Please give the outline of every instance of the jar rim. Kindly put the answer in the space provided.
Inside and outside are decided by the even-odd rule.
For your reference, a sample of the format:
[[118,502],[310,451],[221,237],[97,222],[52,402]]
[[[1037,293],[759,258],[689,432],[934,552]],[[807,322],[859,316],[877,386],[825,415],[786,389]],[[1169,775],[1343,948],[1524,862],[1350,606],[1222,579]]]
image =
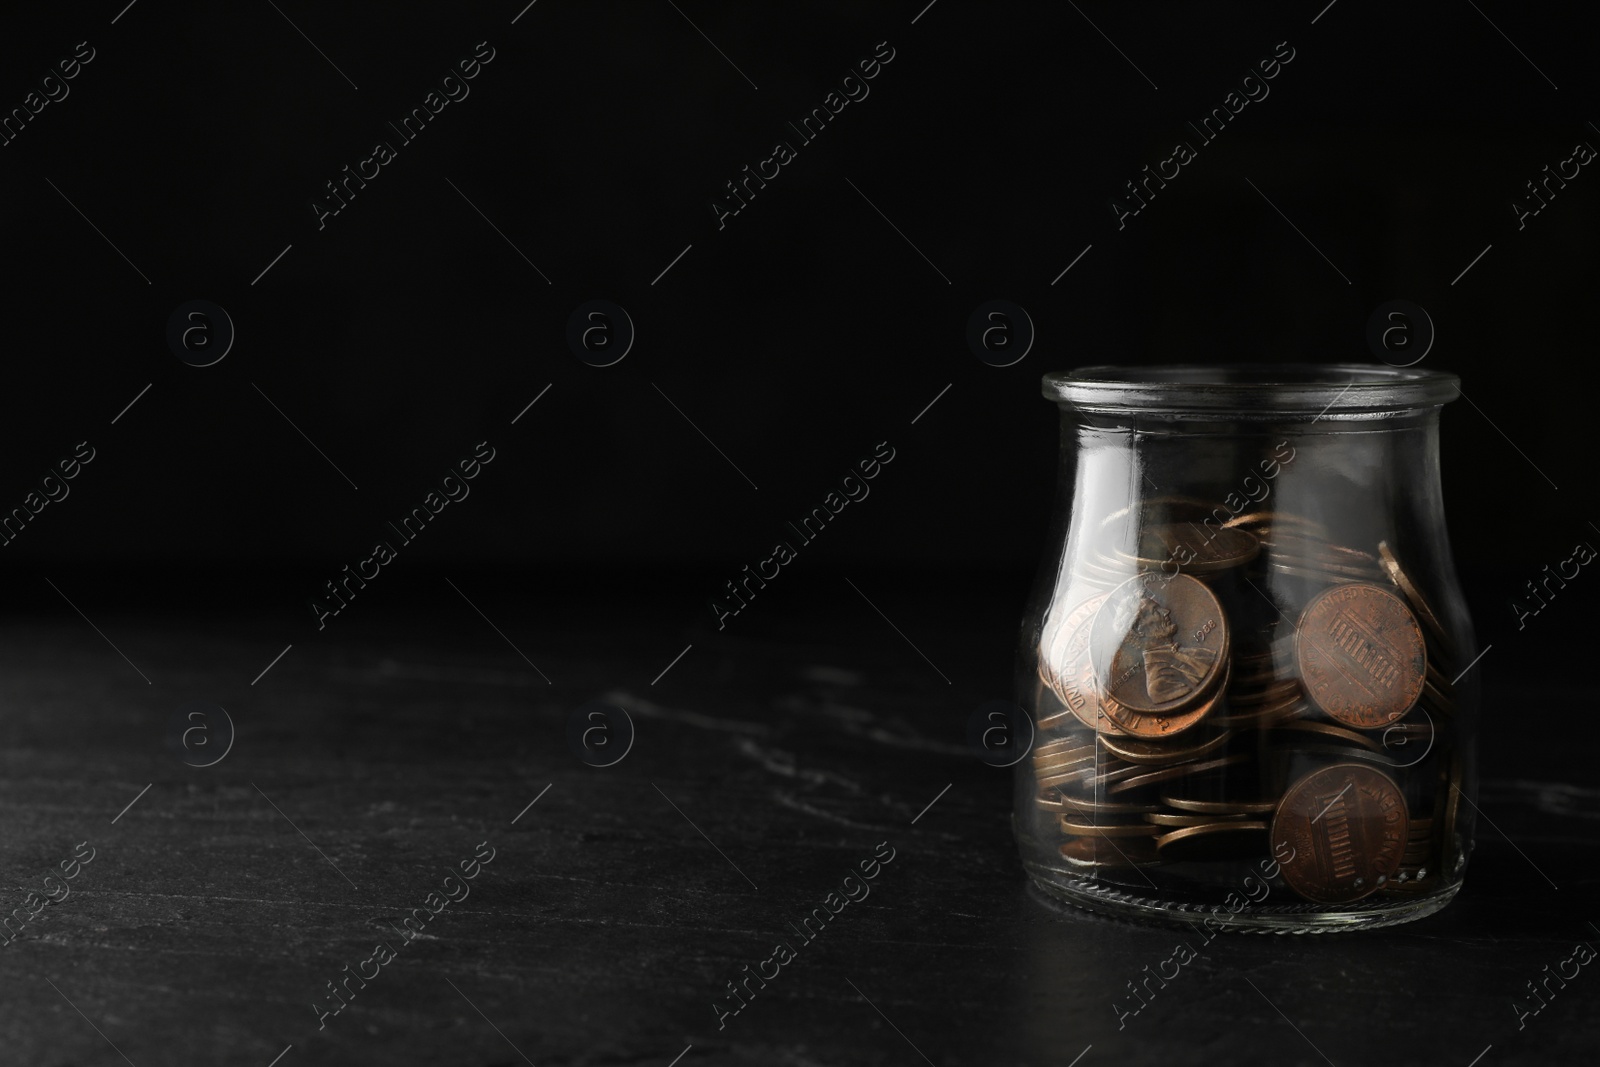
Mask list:
[[1248,412],[1255,417],[1312,414],[1316,417],[1384,412],[1440,406],[1460,396],[1460,378],[1450,372],[1356,363],[1097,365],[1043,375],[1042,395],[1064,407],[1097,412],[1180,413]]

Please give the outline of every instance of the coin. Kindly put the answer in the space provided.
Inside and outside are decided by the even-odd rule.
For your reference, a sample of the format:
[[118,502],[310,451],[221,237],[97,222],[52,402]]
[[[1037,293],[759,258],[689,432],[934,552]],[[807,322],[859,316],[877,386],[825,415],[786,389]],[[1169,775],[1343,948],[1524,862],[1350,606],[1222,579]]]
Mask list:
[[1230,731],[1222,730],[1192,741],[1187,738],[1183,741],[1148,740],[1136,737],[1103,736],[1100,743],[1106,750],[1131,763],[1163,765],[1197,759],[1221,748],[1232,735]]
[[1034,750],[1032,765],[1036,771],[1054,766],[1071,766],[1079,760],[1094,760],[1094,745],[1086,745],[1074,738],[1074,747],[1067,749]]
[[1423,683],[1423,697],[1432,707],[1441,712],[1447,714],[1453,713],[1455,706],[1454,702],[1442,692],[1430,680],[1425,679]]
[[1106,594],[1098,594],[1088,598],[1065,612],[1063,616],[1045,629],[1048,642],[1041,638],[1039,661],[1040,677],[1071,711],[1073,702],[1065,695],[1062,685],[1063,672],[1069,665],[1067,659],[1067,643],[1085,624],[1093,619],[1095,613],[1106,598]]
[[1078,736],[1055,737],[1034,746],[1034,757],[1048,757],[1066,752],[1094,752],[1094,737],[1089,734],[1078,734]]
[[1141,768],[1146,773],[1130,776],[1111,786],[1107,792],[1117,794],[1175,779],[1242,763],[1251,758],[1247,752],[1230,755],[1210,760],[1182,764],[1151,771]]
[[1376,753],[1384,754],[1384,747],[1381,743],[1366,735],[1347,729],[1329,724],[1313,721],[1293,720],[1275,724],[1273,729],[1284,734],[1298,732],[1341,741],[1360,746]]
[[1332,743],[1321,743],[1313,744],[1302,742],[1294,745],[1284,744],[1279,746],[1276,754],[1280,756],[1356,761],[1384,768],[1403,768],[1408,764],[1384,752]]
[[1036,722],[1036,727],[1041,733],[1051,731],[1070,724],[1076,720],[1069,709],[1063,708],[1059,711],[1041,715]]
[[1199,575],[1211,574],[1247,563],[1257,555],[1261,546],[1254,536],[1245,530],[1219,527],[1207,528],[1188,522],[1146,526],[1141,530],[1137,553],[1118,553],[1143,569],[1159,569],[1167,574],[1180,573]]
[[1110,697],[1102,697],[1100,712],[1120,732],[1136,738],[1149,739],[1173,737],[1193,728],[1207,718],[1225,698],[1226,673],[1221,684],[1215,684],[1209,699],[1200,705],[1176,713],[1160,714],[1146,714],[1134,712]]
[[1243,858],[1263,852],[1268,825],[1264,820],[1219,820],[1202,825],[1188,827],[1171,831],[1154,838],[1161,860],[1180,862],[1187,861]]
[[1096,776],[1097,768],[1094,760],[1090,760],[1063,770],[1048,769],[1037,772],[1037,783],[1041,788],[1058,787],[1087,780]]
[[1128,763],[1119,759],[1114,758],[1105,762],[1102,771],[1082,781],[1082,790],[1087,793],[1097,794],[1105,790],[1107,786],[1149,771],[1148,767]]
[[1296,645],[1299,669],[1308,695],[1326,713],[1344,725],[1366,730],[1384,726],[1405,713],[1419,698],[1425,678],[1426,654],[1423,636],[1414,616],[1399,597],[1378,586],[1361,582],[1332,587],[1313,597],[1301,615]]
[[1379,558],[1383,568],[1393,582],[1400,590],[1415,613],[1445,649],[1453,651],[1453,643],[1436,614],[1401,566],[1393,551],[1386,542],[1380,541],[1378,545]]
[[1248,665],[1236,658],[1233,662],[1233,677],[1230,683],[1230,702],[1242,699],[1245,703],[1268,702],[1301,692],[1298,677],[1284,677],[1286,671],[1271,663],[1263,665]]
[[1340,904],[1353,902],[1384,886],[1400,867],[1409,815],[1403,794],[1388,776],[1371,767],[1346,763],[1320,769],[1301,778],[1285,795],[1273,817],[1270,837],[1274,856],[1286,845],[1292,849],[1292,860],[1281,864],[1282,875],[1291,888],[1302,897],[1315,903]]
[[1143,498],[1134,504],[1117,509],[1106,517],[1101,525],[1103,531],[1123,533],[1136,527],[1140,528],[1176,518],[1186,520],[1199,519],[1209,514],[1213,504],[1200,498],[1173,494],[1164,494]]
[[1057,770],[1068,769],[1086,761],[1093,762],[1097,757],[1097,751],[1092,745],[1068,750],[1059,750],[1042,755],[1035,753],[1030,763],[1036,771]]
[[1180,794],[1164,793],[1161,799],[1168,806],[1185,811],[1216,816],[1238,814],[1265,814],[1275,811],[1282,798],[1276,797],[1269,799],[1238,799],[1204,800],[1185,797]]
[[1285,552],[1276,552],[1271,555],[1269,561],[1274,567],[1291,568],[1299,571],[1318,573],[1332,579],[1353,579],[1367,581],[1382,581],[1385,575],[1375,566],[1366,566],[1324,556],[1307,557]]
[[1300,695],[1300,685],[1298,679],[1291,678],[1264,686],[1255,686],[1246,688],[1236,683],[1231,685],[1228,699],[1230,707],[1239,711],[1243,711],[1265,705],[1276,705]]
[[1083,602],[1071,614],[1071,625],[1063,624],[1055,658],[1058,686],[1054,691],[1060,700],[1078,721],[1100,733],[1119,733],[1120,729],[1103,710],[1099,685],[1093,672],[1089,652],[1093,621],[1110,594],[1098,594]]
[[1093,797],[1081,798],[1074,797],[1057,789],[1043,789],[1036,797],[1036,805],[1044,811],[1082,815],[1091,813],[1123,815],[1148,813],[1160,810],[1160,805],[1152,802],[1109,801]]
[[1323,524],[1307,518],[1277,511],[1262,511],[1237,516],[1223,525],[1230,527],[1242,527],[1251,528],[1258,538],[1264,540],[1276,530],[1280,533],[1290,531],[1295,536],[1325,538],[1328,532]]
[[1101,694],[1136,712],[1151,714],[1175,711],[1199,699],[1220,676],[1229,659],[1228,625],[1219,602],[1207,587],[1189,575],[1166,577],[1155,572],[1134,576],[1111,592],[1095,614],[1090,636],[1090,657]]
[[1118,584],[1132,576],[1137,570],[1126,560],[1096,551],[1084,555],[1075,562],[1075,569],[1082,575],[1101,580],[1111,580],[1113,585]]
[[1189,827],[1213,824],[1226,821],[1240,821],[1246,818],[1244,813],[1218,815],[1186,813],[1152,812],[1141,816],[1147,821],[1158,826],[1167,827]]
[[1310,712],[1310,705],[1298,695],[1278,705],[1265,707],[1235,714],[1218,715],[1213,718],[1213,724],[1219,727],[1237,729],[1262,728],[1285,721],[1295,719]]
[[1359,578],[1291,564],[1273,561],[1269,565],[1273,571],[1292,577],[1314,581],[1325,584],[1350,584],[1360,582]]
[[1126,575],[1116,579],[1112,579],[1085,572],[1074,570],[1074,583],[1076,587],[1092,591],[1096,593],[1107,592],[1114,588],[1121,580],[1125,580]]
[[1134,837],[1149,836],[1159,832],[1160,828],[1147,822],[1119,823],[1101,823],[1083,822],[1074,817],[1064,814],[1059,817],[1059,825],[1062,832],[1077,836],[1120,837]]
[[1275,657],[1273,651],[1270,646],[1273,639],[1268,635],[1258,635],[1258,639],[1247,648],[1245,642],[1241,642],[1241,647],[1234,651],[1233,657],[1237,665],[1267,665],[1270,675],[1270,666]]

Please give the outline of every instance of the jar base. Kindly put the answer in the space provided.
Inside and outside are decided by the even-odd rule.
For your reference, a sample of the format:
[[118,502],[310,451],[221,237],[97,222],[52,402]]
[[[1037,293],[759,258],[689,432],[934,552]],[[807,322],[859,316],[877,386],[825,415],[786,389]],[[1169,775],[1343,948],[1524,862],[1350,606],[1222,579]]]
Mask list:
[[1252,905],[1237,913],[1224,907],[1191,904],[1142,896],[1106,882],[1089,880],[1056,869],[1029,867],[1030,879],[1047,899],[1106,917],[1192,929],[1198,921],[1209,920],[1209,927],[1243,933],[1311,934],[1363,931],[1405,923],[1429,916],[1445,907],[1461,888],[1459,881],[1411,899],[1383,899],[1357,902],[1342,909],[1311,903]]

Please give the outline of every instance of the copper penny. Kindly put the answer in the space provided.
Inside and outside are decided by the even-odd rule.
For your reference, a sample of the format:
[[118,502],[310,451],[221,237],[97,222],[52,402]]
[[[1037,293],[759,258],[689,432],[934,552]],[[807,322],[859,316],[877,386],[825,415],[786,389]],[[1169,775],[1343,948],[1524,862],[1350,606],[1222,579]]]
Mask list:
[[1301,615],[1296,645],[1299,668],[1308,695],[1326,713],[1344,725],[1359,729],[1384,727],[1405,714],[1421,695],[1426,673],[1426,648],[1420,627],[1404,601],[1379,586],[1353,582],[1328,589],[1314,597]]
[[1106,750],[1130,763],[1164,765],[1196,759],[1209,754],[1222,747],[1232,735],[1230,731],[1222,730],[1194,741],[1172,742],[1134,737],[1103,736],[1100,743]]
[[1399,589],[1416,613],[1444,647],[1450,648],[1453,644],[1436,614],[1401,566],[1396,556],[1385,541],[1378,544],[1379,559],[1385,572]]
[[1135,712],[1111,698],[1101,698],[1099,713],[1117,730],[1131,737],[1149,740],[1175,737],[1203,722],[1225,699],[1226,672],[1222,684],[1215,684],[1208,698],[1198,706],[1177,713],[1159,714],[1147,714]]
[[1211,574],[1247,563],[1259,553],[1260,545],[1254,536],[1245,530],[1218,527],[1209,529],[1189,522],[1146,526],[1141,530],[1137,554],[1128,557],[1142,569],[1159,569],[1168,574],[1183,573],[1197,575]]
[[1104,823],[1084,822],[1077,817],[1064,814],[1059,817],[1059,825],[1062,832],[1073,836],[1106,837],[1137,837],[1150,836],[1160,832],[1160,827],[1144,821],[1130,823]]
[[1443,695],[1447,695],[1453,690],[1453,686],[1447,676],[1443,673],[1435,659],[1430,659],[1428,665],[1428,681]]
[[1287,766],[1304,766],[1308,760],[1338,760],[1357,761],[1377,767],[1391,769],[1404,769],[1407,763],[1387,754],[1350,746],[1330,743],[1311,743],[1307,740],[1291,744],[1282,744],[1273,751],[1277,757],[1290,761]]
[[1182,764],[1128,777],[1111,786],[1107,791],[1112,794],[1123,793],[1146,786],[1172,780],[1190,775],[1218,769],[1247,761],[1251,757],[1247,752],[1232,755],[1206,761]]
[[1260,535],[1263,545],[1273,558],[1279,561],[1338,570],[1349,569],[1380,581],[1384,578],[1376,557],[1364,551],[1335,544],[1321,539],[1271,532]]
[[1424,679],[1423,695],[1427,702],[1437,710],[1447,715],[1453,713],[1455,709],[1455,703],[1428,679]]
[[1084,762],[1093,762],[1097,757],[1096,749],[1091,746],[1084,746],[1076,749],[1059,751],[1043,754],[1035,754],[1030,762],[1036,771],[1065,770],[1075,767]]
[[1097,553],[1080,559],[1075,566],[1075,572],[1084,578],[1108,584],[1113,587],[1131,577],[1136,571],[1124,561],[1120,561],[1112,557]]
[[1314,903],[1339,904],[1353,902],[1384,886],[1398,871],[1406,843],[1409,815],[1403,794],[1388,776],[1371,767],[1354,764],[1339,764],[1307,774],[1286,793],[1272,820],[1271,843],[1274,855],[1285,845],[1293,848],[1292,860],[1280,866],[1284,879],[1301,896]]
[[1065,643],[1086,623],[1091,621],[1099,607],[1105,601],[1106,594],[1097,594],[1086,599],[1067,611],[1059,620],[1052,620],[1045,628],[1039,648],[1039,675],[1049,688],[1070,708],[1071,704],[1063,694],[1061,682],[1067,663],[1065,659]]
[[1091,760],[1065,769],[1044,769],[1036,771],[1037,783],[1041,788],[1057,787],[1085,781],[1095,776],[1096,770],[1095,761]]
[[1120,733],[1120,729],[1102,712],[1099,688],[1090,664],[1089,649],[1093,621],[1110,594],[1098,594],[1087,599],[1071,611],[1061,627],[1052,658],[1055,669],[1056,684],[1052,690],[1077,720],[1099,732]]
[[1092,737],[1082,740],[1075,738],[1064,738],[1045,743],[1034,749],[1031,757],[1033,764],[1036,768],[1054,764],[1062,760],[1072,761],[1082,757],[1092,757],[1095,751]]
[[1176,813],[1155,812],[1143,814],[1143,819],[1158,826],[1180,828],[1214,824],[1226,821],[1241,821],[1245,819],[1245,813],[1214,815],[1187,813]]
[[1080,817],[1090,814],[1127,815],[1159,811],[1161,806],[1154,802],[1137,802],[1107,801],[1091,797],[1077,798],[1058,789],[1048,788],[1040,791],[1035,802],[1040,809],[1057,813],[1074,814]]
[[1268,827],[1266,822],[1258,820],[1216,820],[1209,823],[1170,831],[1154,838],[1161,859],[1175,862],[1218,859],[1237,859],[1262,853]]
[[1162,796],[1162,801],[1169,806],[1183,811],[1214,816],[1245,814],[1266,814],[1274,811],[1282,800],[1278,797],[1264,800],[1244,799],[1201,800],[1168,793]]
[[1057,756],[1046,762],[1034,762],[1033,767],[1036,778],[1042,778],[1057,774],[1072,772],[1094,764],[1096,758],[1094,754],[1090,754],[1080,757],[1075,757],[1069,760]]
[[1276,530],[1280,535],[1288,531],[1294,536],[1322,539],[1329,533],[1323,524],[1304,517],[1275,511],[1261,511],[1237,516],[1225,523],[1226,527],[1252,527],[1256,536],[1265,542]]
[[1374,566],[1364,566],[1322,557],[1305,557],[1283,552],[1274,552],[1271,557],[1272,566],[1283,568],[1289,568],[1293,571],[1317,573],[1327,577],[1330,581],[1342,579],[1353,579],[1369,581],[1381,581],[1384,575]]
[[1091,795],[1099,794],[1110,785],[1147,772],[1148,767],[1128,763],[1118,758],[1111,758],[1106,760],[1099,772],[1082,780],[1081,788],[1084,793]]
[[1296,719],[1310,712],[1310,705],[1297,696],[1281,704],[1233,714],[1219,715],[1212,720],[1215,726],[1236,729],[1261,728],[1285,721]]
[[1200,699],[1217,680],[1229,662],[1229,626],[1216,596],[1200,581],[1183,573],[1172,577],[1146,572],[1129,579],[1109,593],[1094,617],[1089,642],[1090,659],[1101,693],[1134,712],[1157,714],[1174,711]]
[[1359,582],[1359,578],[1273,561],[1270,566],[1274,572],[1297,578],[1309,580],[1324,584],[1351,584]]
[[[1075,718],[1067,708],[1062,710],[1042,715],[1037,719],[1036,728],[1041,732],[1052,731],[1076,722]],[[1041,710],[1043,710],[1043,705],[1041,701]]]
[[1321,722],[1301,720],[1291,720],[1274,725],[1273,729],[1288,734],[1294,732],[1304,733],[1359,746],[1372,752],[1384,754],[1384,745],[1367,735],[1348,729]]
[[1237,684],[1230,685],[1229,703],[1236,710],[1241,712],[1265,705],[1277,705],[1289,699],[1298,697],[1300,688],[1298,680],[1291,678],[1261,686],[1248,687]]

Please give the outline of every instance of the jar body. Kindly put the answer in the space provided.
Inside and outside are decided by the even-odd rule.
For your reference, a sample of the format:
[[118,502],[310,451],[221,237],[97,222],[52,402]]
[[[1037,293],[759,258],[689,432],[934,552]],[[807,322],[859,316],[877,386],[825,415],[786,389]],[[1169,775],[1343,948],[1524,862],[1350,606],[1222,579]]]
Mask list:
[[1427,389],[1403,381],[1381,401],[1349,388],[1319,413],[1311,403],[1367,369],[1310,368],[1307,387],[1289,396],[1259,368],[1205,371],[1227,387],[1186,409],[1194,383],[1147,381],[1102,404],[1095,387],[1046,382],[1046,394],[1061,405],[1061,458],[1050,541],[1024,617],[1017,672],[1018,699],[1035,726],[1031,752],[1017,763],[1014,826],[1024,865],[1040,888],[1070,903],[1119,916],[1283,932],[1316,932],[1386,925],[1432,913],[1456,894],[1471,849],[1478,689],[1472,631],[1451,557],[1439,486],[1437,380]]

